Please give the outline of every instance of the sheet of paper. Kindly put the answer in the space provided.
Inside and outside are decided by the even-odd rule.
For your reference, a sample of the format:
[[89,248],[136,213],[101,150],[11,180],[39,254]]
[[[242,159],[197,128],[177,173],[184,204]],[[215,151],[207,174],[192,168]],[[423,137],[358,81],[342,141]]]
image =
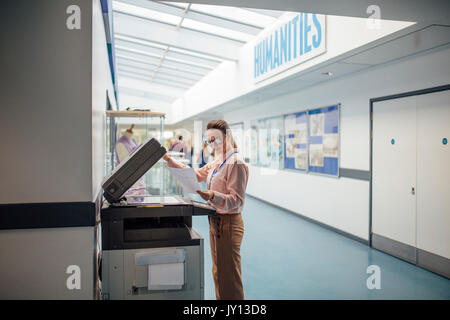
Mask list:
[[324,157],[338,157],[338,135],[336,134],[324,134],[323,137],[323,149]]
[[201,190],[199,183],[198,183],[196,175],[194,169],[190,167],[186,168],[173,168],[169,167],[169,171],[174,175],[177,180],[181,185],[183,187],[183,191],[186,193],[196,193],[197,190]]
[[310,117],[310,126],[311,124],[310,131],[310,136],[322,136],[324,132],[324,114],[322,113],[318,113],[320,114],[311,114]]
[[311,144],[309,145],[310,149],[310,166],[317,166],[322,167],[323,165],[323,145],[321,144]]
[[295,168],[297,169],[301,169],[306,170],[307,166],[307,149],[305,148],[301,149],[295,149]]

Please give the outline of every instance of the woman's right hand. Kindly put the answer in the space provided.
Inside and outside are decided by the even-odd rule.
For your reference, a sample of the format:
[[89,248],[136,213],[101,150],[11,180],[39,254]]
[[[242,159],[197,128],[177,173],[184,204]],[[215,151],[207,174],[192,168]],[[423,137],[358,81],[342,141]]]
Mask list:
[[163,157],[164,160],[168,162],[169,162],[171,158],[166,152]]

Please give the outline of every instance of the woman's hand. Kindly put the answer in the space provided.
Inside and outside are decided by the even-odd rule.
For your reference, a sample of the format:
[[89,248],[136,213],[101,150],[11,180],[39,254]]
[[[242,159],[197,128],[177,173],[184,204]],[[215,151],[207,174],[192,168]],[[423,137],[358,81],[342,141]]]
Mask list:
[[163,155],[163,159],[168,162],[169,160],[170,162],[171,157],[166,153]]
[[197,190],[197,193],[206,201],[210,200],[212,199],[214,195],[213,191],[209,190],[201,191],[202,190]]

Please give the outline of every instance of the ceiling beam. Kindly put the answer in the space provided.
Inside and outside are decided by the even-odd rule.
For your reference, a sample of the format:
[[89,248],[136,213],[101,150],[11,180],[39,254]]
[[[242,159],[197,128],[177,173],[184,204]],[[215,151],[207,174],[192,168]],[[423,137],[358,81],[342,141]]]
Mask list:
[[118,73],[119,77],[123,75],[131,77],[145,81],[151,83],[156,80],[162,80],[175,86],[188,88],[192,87],[195,83],[194,81],[183,80],[178,78],[156,74],[153,77],[153,72],[149,72],[147,75],[145,72],[136,72],[136,71],[121,67],[118,67]]
[[169,69],[165,67],[161,66],[159,70],[159,72],[170,75],[175,76],[179,76],[191,79],[198,81],[204,77],[204,75],[193,74],[184,72],[176,71]]
[[219,62],[208,59],[204,59],[197,57],[171,51],[170,50],[167,52],[163,49],[150,46],[138,43],[132,41],[119,39],[115,39],[115,44],[116,46],[130,49],[134,50],[143,51],[148,53],[162,56],[165,52],[167,57],[186,61],[187,63],[192,62],[196,64],[214,68],[218,65]]
[[126,47],[131,49],[143,51],[160,56],[162,56],[164,53],[166,49],[148,46],[136,43],[131,41],[119,39],[115,38],[115,46],[122,47]]
[[128,78],[124,77],[120,82],[119,86],[126,87],[148,92],[153,92],[170,97],[178,97],[183,94],[185,90],[181,90],[176,88],[171,88],[144,81]]
[[133,96],[146,97],[170,103],[171,102],[172,102],[179,97],[161,95],[160,93],[152,91],[146,91],[138,89],[120,86],[118,87],[119,93],[120,94],[124,94]]
[[[143,60],[128,56],[119,54],[117,54],[116,57],[117,61],[122,61],[125,63],[131,63],[143,66],[144,68],[147,67],[149,68],[156,67],[159,65],[157,63],[153,63],[150,61]],[[203,72],[197,72],[191,69],[185,68],[173,67],[165,65],[160,67],[164,69],[170,70],[173,72],[179,72],[194,75],[198,77],[202,77],[206,75],[208,71],[201,73]]]
[[156,73],[154,77],[154,79],[159,79],[175,83],[176,84],[183,85],[188,87],[192,87],[197,81],[188,80],[186,79],[182,79],[178,77],[168,76],[163,74],[157,73]]
[[[147,41],[145,41],[141,40],[129,35],[128,36],[120,34],[116,32],[114,35],[114,38],[116,41],[119,40],[136,43],[153,48],[156,48],[161,50],[165,50],[167,47],[167,45],[160,45]],[[201,54],[185,50],[178,49],[170,46],[169,50],[183,55],[195,57],[202,59],[207,60],[218,63],[222,62],[224,61],[215,57],[209,56],[203,53]]]
[[156,59],[158,61],[158,65],[164,60],[165,62],[165,60],[183,65],[184,65],[201,69],[206,71],[214,69],[215,66],[211,66],[203,64],[199,64],[194,62],[186,61],[170,57],[165,57],[166,53],[166,50],[162,55],[158,55],[158,54],[137,49],[129,47],[119,46],[121,45],[116,45],[115,47],[117,51],[122,52],[126,52],[127,54],[132,53],[152,59]]
[[270,10],[261,9],[247,8],[243,8],[243,9],[254,12],[260,14],[273,17],[274,18],[280,18],[285,12],[286,11]]
[[236,61],[239,59],[239,53],[240,43],[195,31],[184,29],[176,30],[176,27],[142,18],[121,13],[115,12],[114,16],[115,28],[115,32],[126,35],[134,36],[139,39],[150,41],[158,44],[165,45],[194,52],[201,54],[203,53],[223,60]]
[[185,90],[189,89],[191,87],[189,86],[185,86],[177,84],[175,84],[169,81],[162,79],[156,78],[152,81],[155,83],[171,87],[175,87],[182,88]]
[[[145,62],[154,64],[159,65],[160,59],[162,57],[157,57],[133,51],[127,51],[126,48],[122,49],[116,47],[116,57],[120,57],[124,56],[128,57]],[[202,74],[206,74],[210,72],[213,68],[208,68],[200,67],[195,65],[187,64],[178,61],[167,59],[163,63],[163,65],[187,71],[191,71],[194,73]]]
[[138,74],[146,74],[146,75],[155,73],[164,75],[174,77],[174,79],[180,78],[180,80],[186,79],[190,82],[196,82],[200,80],[203,76],[197,76],[190,74],[176,72],[160,67],[158,70],[156,67],[148,66],[144,67],[128,62],[117,62],[117,66],[122,70],[133,72],[135,72]]
[[200,22],[217,26],[224,28],[253,35],[256,35],[264,29],[262,27],[221,17],[199,12],[191,9],[185,12],[185,9],[171,5],[145,0],[116,0],[116,1],[140,7],[173,15],[180,17],[194,20]]
[[145,77],[149,77],[151,78],[156,71],[157,70],[149,70],[141,69],[137,69],[133,67],[125,66],[121,64],[118,64],[117,67],[119,72],[122,71],[128,72]]
[[151,78],[149,77],[138,75],[131,72],[123,71],[122,71],[118,73],[119,77],[119,85],[122,85],[124,81],[130,82],[129,81],[131,80],[140,82],[141,84],[150,85],[156,85],[160,84],[160,89],[164,88],[172,90],[176,90],[181,91],[180,96],[190,87],[188,86],[184,86],[180,84],[176,84],[168,82],[164,83],[156,79],[151,82]]

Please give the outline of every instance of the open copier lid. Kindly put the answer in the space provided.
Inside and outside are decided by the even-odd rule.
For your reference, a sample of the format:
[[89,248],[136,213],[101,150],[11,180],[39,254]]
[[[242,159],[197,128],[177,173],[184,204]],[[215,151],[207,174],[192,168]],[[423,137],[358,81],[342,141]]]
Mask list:
[[104,191],[104,198],[110,203],[114,203],[119,202],[124,193],[132,186],[154,165],[161,159],[166,152],[166,150],[156,139],[151,138],[141,145],[135,150],[113,170],[110,174],[106,176],[102,182],[102,187]]

